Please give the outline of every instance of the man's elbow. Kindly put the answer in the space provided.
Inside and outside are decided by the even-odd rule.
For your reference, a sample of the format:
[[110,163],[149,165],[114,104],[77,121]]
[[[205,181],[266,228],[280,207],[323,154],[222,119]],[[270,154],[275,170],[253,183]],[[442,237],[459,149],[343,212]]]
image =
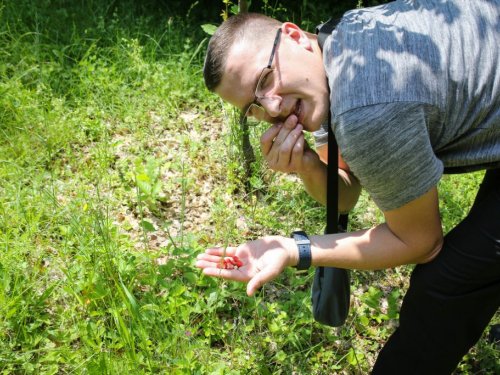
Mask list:
[[428,263],[429,262],[436,258],[440,252],[443,246],[444,242],[444,240],[442,236],[441,236],[437,238],[427,246],[425,248],[422,252],[422,254],[419,258],[415,263],[420,264]]
[[349,202],[347,202],[339,201],[339,203],[338,210],[340,214],[347,214],[352,210],[354,209],[358,200],[357,199],[353,199]]
[[349,213],[356,205],[359,199],[361,193],[362,187],[358,179],[353,175],[345,170],[339,169],[339,198],[338,207],[339,213],[344,214]]

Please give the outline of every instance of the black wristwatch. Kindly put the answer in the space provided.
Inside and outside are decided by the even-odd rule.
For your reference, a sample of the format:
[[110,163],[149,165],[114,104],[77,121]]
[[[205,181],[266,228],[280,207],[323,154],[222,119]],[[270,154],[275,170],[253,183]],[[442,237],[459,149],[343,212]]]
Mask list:
[[295,240],[298,247],[299,255],[298,264],[294,267],[298,270],[306,270],[310,268],[312,260],[311,253],[310,241],[307,235],[304,231],[296,231],[291,234],[291,237]]

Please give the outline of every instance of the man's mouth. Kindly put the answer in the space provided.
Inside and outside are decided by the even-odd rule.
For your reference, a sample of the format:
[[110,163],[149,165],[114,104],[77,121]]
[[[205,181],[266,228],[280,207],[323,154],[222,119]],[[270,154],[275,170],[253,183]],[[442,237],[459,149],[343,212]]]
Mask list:
[[298,118],[301,112],[301,101],[300,98],[297,102],[293,112],[297,117]]

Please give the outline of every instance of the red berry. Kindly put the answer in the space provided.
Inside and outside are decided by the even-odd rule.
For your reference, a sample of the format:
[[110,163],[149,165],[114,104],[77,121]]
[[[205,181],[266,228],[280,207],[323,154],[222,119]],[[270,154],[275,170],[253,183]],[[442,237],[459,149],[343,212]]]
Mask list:
[[236,266],[240,267],[244,264],[242,262],[238,260],[236,263]]

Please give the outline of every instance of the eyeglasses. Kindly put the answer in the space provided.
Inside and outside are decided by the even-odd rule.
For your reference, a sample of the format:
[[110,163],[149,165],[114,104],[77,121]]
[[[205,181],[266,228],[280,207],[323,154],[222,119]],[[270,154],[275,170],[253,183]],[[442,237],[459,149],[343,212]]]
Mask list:
[[260,99],[267,98],[271,98],[276,89],[278,78],[276,80],[274,68],[271,68],[273,60],[281,34],[281,28],[279,28],[276,35],[268,65],[262,70],[256,85],[254,95],[254,101],[249,105],[241,119],[241,125],[247,118],[251,117],[255,118],[259,122],[263,120],[265,114],[265,110],[262,105],[257,101]]

